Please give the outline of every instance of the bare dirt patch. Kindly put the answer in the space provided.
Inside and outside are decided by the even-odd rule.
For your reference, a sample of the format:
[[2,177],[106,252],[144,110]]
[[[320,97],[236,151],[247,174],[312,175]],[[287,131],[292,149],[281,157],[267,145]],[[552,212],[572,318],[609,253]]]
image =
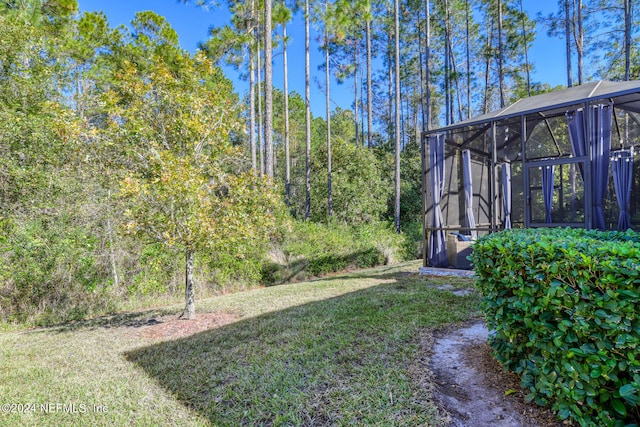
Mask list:
[[520,388],[518,376],[505,371],[493,357],[486,342],[488,334],[484,321],[480,320],[467,324],[460,328],[441,331],[436,334],[429,366],[433,373],[433,379],[436,385],[435,398],[450,415],[452,427],[484,427],[494,426],[501,427],[532,426],[545,427],[566,425],[549,410],[525,401],[526,392]]
[[195,319],[191,320],[187,320],[179,319],[175,316],[165,316],[148,320],[144,325],[137,327],[134,333],[142,337],[150,339],[169,340],[187,337],[197,333],[216,328],[232,323],[238,319],[237,315],[227,312],[216,312],[212,313],[198,313]]

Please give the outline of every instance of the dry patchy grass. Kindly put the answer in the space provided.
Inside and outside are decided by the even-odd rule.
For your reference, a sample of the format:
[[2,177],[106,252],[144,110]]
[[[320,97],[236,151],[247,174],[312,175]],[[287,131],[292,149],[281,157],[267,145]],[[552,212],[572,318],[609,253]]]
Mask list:
[[415,369],[421,331],[478,316],[478,295],[456,296],[437,287],[447,283],[458,287],[472,287],[468,279],[424,277],[406,273],[418,271],[418,263],[408,263],[393,267],[378,268],[291,285],[259,289],[199,301],[200,322],[174,321],[180,310],[179,305],[160,310],[123,314],[50,328],[0,334],[0,399],[4,412],[0,414],[0,425],[93,425],[342,425],[346,424],[407,425],[439,425],[442,419],[427,387],[416,379]]

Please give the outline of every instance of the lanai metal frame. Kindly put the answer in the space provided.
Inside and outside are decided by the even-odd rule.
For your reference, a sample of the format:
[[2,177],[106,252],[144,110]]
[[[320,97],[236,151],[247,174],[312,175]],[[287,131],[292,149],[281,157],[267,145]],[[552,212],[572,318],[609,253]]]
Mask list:
[[[605,156],[608,172],[609,152],[594,154],[596,142],[605,133],[613,134],[612,150],[628,150],[632,154],[634,145],[640,144],[640,81],[613,82],[600,81],[522,99],[500,110],[447,126],[427,131],[422,134],[424,254],[424,265],[446,266],[446,255],[429,253],[435,247],[442,247],[445,234],[456,232],[469,235],[477,233],[484,234],[502,230],[509,222],[505,216],[505,203],[512,199],[503,177],[512,175],[512,165],[518,169],[518,182],[521,186],[518,203],[513,209],[520,212],[519,227],[558,226],[601,228],[594,203],[601,195],[591,186],[593,174],[602,174],[594,157]],[[554,185],[569,185],[565,182],[553,184],[553,167],[570,168],[582,183],[580,203],[584,208],[578,220],[554,222],[550,215],[551,206],[548,206],[547,221],[541,221],[532,212],[532,194],[546,193],[540,182],[539,188],[532,186],[532,180],[539,180],[540,168],[551,168],[551,185],[548,177],[542,180],[554,190]],[[463,181],[462,151],[474,157],[473,181],[476,206],[470,206],[462,195],[466,191]],[[441,203],[444,214],[440,224],[436,219],[433,186],[439,184],[433,173],[434,168],[449,186],[444,189]],[[465,215],[472,208],[480,213],[477,223],[469,227]],[[544,134],[541,154],[534,154],[531,143]],[[444,155],[433,155],[433,141],[444,141]],[[584,111],[573,125],[568,123],[571,115]],[[621,207],[620,222],[630,214]],[[633,181],[628,172],[619,182]],[[437,170],[441,164],[447,171]],[[619,194],[626,194],[626,189],[621,189]],[[575,143],[582,138],[582,145]]]

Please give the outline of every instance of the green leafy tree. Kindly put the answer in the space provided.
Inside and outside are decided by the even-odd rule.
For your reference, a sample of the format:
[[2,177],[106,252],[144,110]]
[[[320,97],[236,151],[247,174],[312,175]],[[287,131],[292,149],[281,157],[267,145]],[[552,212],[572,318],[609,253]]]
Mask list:
[[[133,23],[133,33],[122,47],[122,67],[116,70],[114,84],[104,98],[109,110],[108,131],[123,150],[121,160],[129,171],[121,182],[121,194],[127,203],[125,231],[129,234],[161,243],[185,254],[185,308],[182,316],[188,319],[195,318],[195,305],[193,267],[197,251],[222,252],[235,249],[240,257],[242,249],[250,245],[264,245],[275,220],[277,198],[268,184],[250,171],[247,162],[243,161],[238,148],[231,145],[229,136],[240,127],[237,103],[231,84],[204,54],[189,55],[178,47],[176,35],[163,18],[150,12],[141,12]],[[140,61],[141,52],[146,60]]]
[[0,20],[0,150],[0,301],[0,318],[23,321],[48,315],[58,321],[88,314],[94,304],[107,305],[108,299],[102,291],[109,287],[97,255],[99,243],[95,230],[98,223],[86,202],[94,188],[82,173],[81,164],[87,149],[80,138],[81,124],[70,105],[68,89],[71,85],[70,59],[68,50],[69,38],[75,31],[73,16],[75,2],[26,2],[1,3]]
[[[353,125],[353,111],[337,109],[332,116],[332,139],[333,163],[332,167],[333,191],[333,216],[337,220],[349,224],[371,223],[380,220],[386,212],[388,200],[392,190],[384,162],[390,159],[386,157],[378,158],[373,150],[364,150],[355,145],[355,129]],[[325,215],[326,210],[322,209],[324,201],[327,200],[327,188],[324,181],[324,174],[313,173],[312,186],[312,209],[314,221],[323,221],[327,219]],[[327,169],[326,158],[327,145],[320,143],[315,144],[314,161],[312,167],[312,171],[322,171]],[[316,128],[319,134],[326,133],[326,124],[320,119],[316,119]]]

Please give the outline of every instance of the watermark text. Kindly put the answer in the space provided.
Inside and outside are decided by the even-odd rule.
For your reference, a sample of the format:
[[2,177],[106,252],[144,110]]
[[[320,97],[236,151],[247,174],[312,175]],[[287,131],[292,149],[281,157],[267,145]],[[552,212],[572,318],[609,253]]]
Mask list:
[[104,405],[99,405],[78,403],[45,402],[47,403],[4,403],[0,404],[0,413],[6,414],[15,413],[33,413],[44,414],[57,413],[78,414],[101,413],[108,413],[108,408]]

